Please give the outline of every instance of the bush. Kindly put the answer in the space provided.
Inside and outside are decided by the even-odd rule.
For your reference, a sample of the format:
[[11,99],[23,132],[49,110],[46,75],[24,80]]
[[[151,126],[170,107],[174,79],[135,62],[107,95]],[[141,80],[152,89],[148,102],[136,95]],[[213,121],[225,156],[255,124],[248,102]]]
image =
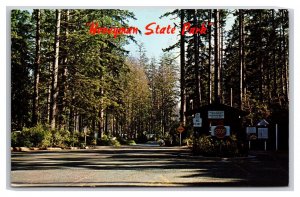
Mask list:
[[122,145],[127,145],[127,140],[126,139],[122,137],[118,137],[117,139],[120,143]]
[[45,148],[53,146],[64,148],[73,144],[79,145],[78,144],[78,136],[74,135],[72,135],[69,131],[61,129],[62,130],[56,131],[58,130],[53,130],[51,131],[48,126],[43,125],[39,124],[34,127],[29,128],[25,128],[20,132],[12,132],[11,139],[11,145],[14,147],[18,146],[33,147]]
[[121,146],[120,142],[115,138],[117,137],[112,137],[112,138],[107,136],[107,135],[104,134],[100,140],[100,144],[104,146],[113,146],[117,147]]
[[11,145],[14,147],[18,146],[31,147],[39,147],[43,145],[44,144],[50,144],[45,142],[45,137],[46,139],[49,135],[49,131],[47,127],[40,124],[37,125],[37,126],[29,128],[22,128],[24,129],[20,132],[12,132],[11,139]]
[[44,138],[40,144],[39,147],[42,148],[46,148],[52,146],[52,140],[53,142],[52,137],[52,133],[50,132],[46,132],[44,136]]
[[21,132],[12,132],[11,135],[11,145],[12,147],[16,147],[20,146],[20,138]]
[[110,140],[110,145],[117,147],[120,147],[121,145],[118,140],[114,139]]
[[193,142],[192,138],[186,138],[183,140],[183,144],[189,146],[190,146],[194,143]]
[[59,130],[53,130],[52,133],[53,142],[52,140],[52,146],[57,147],[66,148],[64,147],[71,146],[72,140],[72,138],[70,132],[66,130],[62,129],[61,130],[57,131]]
[[75,147],[80,146],[79,140],[80,134],[79,132],[75,132],[71,134],[69,143],[71,144],[69,145]]
[[239,154],[238,146],[237,145],[238,143],[235,136],[227,137],[223,139],[218,139],[211,136],[201,136],[196,143],[197,149],[198,152],[203,155],[208,156],[238,156]]
[[135,141],[131,139],[132,140],[127,140],[126,143],[128,145],[136,145],[136,142]]
[[96,139],[92,139],[91,142],[92,145],[96,145],[97,143]]
[[38,147],[43,140],[45,135],[47,134],[48,130],[48,129],[43,126],[44,125],[39,124],[34,127],[28,128],[23,128],[22,133],[21,131],[22,135],[24,144],[23,145],[27,147]]
[[109,146],[110,145],[110,141],[107,135],[103,134],[103,135],[100,140],[100,144],[104,146]]

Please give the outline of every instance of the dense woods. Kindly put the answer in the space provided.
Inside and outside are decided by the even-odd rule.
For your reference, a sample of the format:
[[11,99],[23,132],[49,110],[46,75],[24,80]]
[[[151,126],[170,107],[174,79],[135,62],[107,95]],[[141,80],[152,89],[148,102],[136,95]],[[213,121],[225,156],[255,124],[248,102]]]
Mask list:
[[[106,27],[128,27],[128,19],[135,19],[134,13],[124,10],[111,9],[107,10],[35,10],[31,11],[25,10],[11,10],[11,130],[16,131],[38,126],[46,128],[54,133],[66,133],[73,137],[88,134],[91,141],[96,137],[102,139],[104,135],[137,140],[141,142],[145,141],[147,136],[159,138],[167,137],[176,140],[177,136],[176,129],[182,121],[188,131],[184,134],[187,138],[192,136],[192,120],[185,112],[217,101],[246,111],[251,112],[243,124],[252,125],[263,118],[280,123],[288,130],[289,84],[289,23],[287,10],[247,9],[226,10],[222,9],[181,10],[165,13],[162,17],[175,16],[179,28],[186,22],[190,22],[193,26],[201,27],[204,21],[207,28],[206,34],[180,34],[177,43],[165,49],[159,59],[147,57],[143,43],[137,43],[138,57],[130,57],[124,46],[130,42],[136,42],[132,36],[128,35],[115,36],[106,34],[90,35],[86,23],[94,21]],[[231,29],[224,29],[230,17],[233,23]],[[176,59],[175,48],[180,48],[180,56]],[[93,142],[99,144],[102,140]]]
[[[289,98],[288,57],[289,23],[287,10],[246,9],[226,10],[221,9],[205,10],[186,10],[175,10],[164,15],[165,17],[170,16],[174,16],[181,19],[177,26],[182,26],[186,22],[190,22],[199,28],[204,21],[206,23],[207,31],[204,35],[197,34],[193,35],[186,33],[180,36],[180,40],[176,43],[164,51],[171,51],[177,47],[180,48],[181,94],[180,96],[181,100],[180,119],[183,123],[186,118],[184,112],[215,102],[219,102],[231,106],[250,112],[250,114],[245,121],[243,125],[255,125],[260,119],[264,118],[273,123],[283,122],[280,124],[288,133],[288,108]],[[226,30],[225,27],[230,18],[233,22],[232,28]],[[187,126],[191,125],[191,120],[188,120]]]

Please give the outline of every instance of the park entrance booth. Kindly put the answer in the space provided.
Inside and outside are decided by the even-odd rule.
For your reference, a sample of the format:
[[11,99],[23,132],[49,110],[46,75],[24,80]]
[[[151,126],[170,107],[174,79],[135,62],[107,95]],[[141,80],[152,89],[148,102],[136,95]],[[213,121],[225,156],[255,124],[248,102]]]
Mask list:
[[247,139],[246,131],[243,127],[243,117],[247,116],[249,113],[245,111],[226,105],[219,103],[215,103],[207,105],[201,107],[196,110],[187,111],[186,115],[193,117],[194,135],[195,140],[201,136],[211,136],[211,138],[219,140],[225,140],[234,135],[237,139],[241,147],[246,147]]

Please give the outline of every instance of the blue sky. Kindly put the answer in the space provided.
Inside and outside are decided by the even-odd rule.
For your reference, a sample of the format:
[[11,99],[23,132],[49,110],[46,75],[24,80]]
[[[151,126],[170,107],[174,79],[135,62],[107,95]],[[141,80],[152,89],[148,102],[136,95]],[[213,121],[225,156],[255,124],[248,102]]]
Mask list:
[[[159,19],[159,17],[165,13],[175,9],[152,8],[137,8],[133,9],[128,10],[134,12],[135,16],[136,16],[137,20],[130,20],[129,25],[137,27],[142,31],[142,34],[135,36],[135,39],[140,42],[143,42],[147,53],[148,58],[154,57],[159,58],[162,53],[162,49],[167,47],[177,42],[178,36],[178,32],[174,34],[166,34],[162,35],[156,34],[148,35],[144,35],[145,31],[145,26],[152,22],[155,22],[161,26],[165,26],[169,25],[174,26],[173,23],[177,21],[171,20],[170,17],[166,18]],[[135,43],[131,43],[126,46],[126,50],[130,51],[130,55],[135,56],[137,55],[137,47]]]
[[[135,39],[140,42],[143,42],[145,47],[148,58],[155,57],[157,60],[163,53],[162,48],[166,48],[175,43],[176,43],[179,38],[178,34],[179,30],[178,28],[175,34],[160,34],[144,35],[145,31],[145,26],[152,22],[155,22],[161,26],[165,26],[170,25],[173,27],[174,22],[178,23],[180,19],[172,20],[172,16],[168,17],[165,17],[161,19],[159,17],[165,13],[174,10],[174,8],[170,9],[162,8],[159,7],[155,8],[145,8],[140,8],[128,9],[128,10],[133,12],[138,20],[130,20],[129,23],[130,26],[138,27],[142,32],[143,34],[135,35]],[[131,43],[125,47],[130,53],[131,56],[137,56],[137,51],[138,47],[133,43]],[[226,24],[225,30],[229,30],[234,22],[234,17],[230,14],[227,19]],[[176,54],[179,53],[179,49],[175,49],[174,51]]]

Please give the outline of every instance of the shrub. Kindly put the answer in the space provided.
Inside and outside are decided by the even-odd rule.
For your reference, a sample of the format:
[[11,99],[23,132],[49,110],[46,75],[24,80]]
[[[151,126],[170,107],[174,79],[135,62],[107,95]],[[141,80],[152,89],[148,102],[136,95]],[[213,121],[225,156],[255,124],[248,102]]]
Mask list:
[[71,134],[69,144],[70,142],[70,146],[77,147],[75,146],[80,146],[79,140],[80,134],[79,132],[75,132]]
[[23,128],[22,133],[23,140],[24,144],[24,146],[29,147],[38,147],[40,143],[41,143],[44,138],[44,136],[48,130],[48,129],[43,126],[44,125],[38,124],[34,127],[28,128]]
[[132,140],[127,140],[126,143],[128,145],[136,145],[136,142],[135,141],[131,139]]
[[120,147],[121,145],[118,140],[114,139],[111,139],[110,141],[110,145],[117,147]]
[[45,133],[44,138],[40,144],[39,147],[42,148],[46,148],[52,146],[52,133],[49,131]]
[[100,144],[104,146],[106,146],[110,145],[110,141],[107,135],[103,134],[103,135],[100,140]]
[[62,130],[53,130],[51,131],[47,125],[44,125],[38,124],[34,127],[28,128],[23,128],[21,132],[12,132],[11,138],[11,142],[12,146],[38,147],[43,148],[49,147],[51,146],[55,146],[65,148],[63,147],[69,146],[73,144],[78,144],[78,136],[76,135],[72,135],[69,131],[61,129]]
[[237,144],[238,143],[235,136],[227,137],[223,139],[218,139],[211,136],[202,136],[198,139],[197,144],[197,151],[201,154],[207,156],[235,156],[239,155],[239,152]]
[[190,146],[194,143],[193,142],[192,138],[186,138],[183,140],[183,144],[189,146]]
[[96,145],[97,143],[96,139],[92,139],[91,142],[92,145]]
[[112,146],[119,147],[121,145],[120,142],[115,138],[117,137],[108,137],[108,136],[104,134],[100,140],[100,144],[104,146]]
[[20,138],[21,132],[12,132],[11,135],[11,145],[12,147],[16,147],[20,146]]
[[120,143],[122,145],[127,145],[127,140],[126,139],[122,137],[118,137],[117,139]]
[[43,142],[45,138],[49,135],[49,131],[47,127],[40,124],[39,124],[34,127],[28,128],[23,128],[21,132],[12,132],[11,139],[11,145],[14,146],[37,147],[39,147],[45,143],[46,142]]

